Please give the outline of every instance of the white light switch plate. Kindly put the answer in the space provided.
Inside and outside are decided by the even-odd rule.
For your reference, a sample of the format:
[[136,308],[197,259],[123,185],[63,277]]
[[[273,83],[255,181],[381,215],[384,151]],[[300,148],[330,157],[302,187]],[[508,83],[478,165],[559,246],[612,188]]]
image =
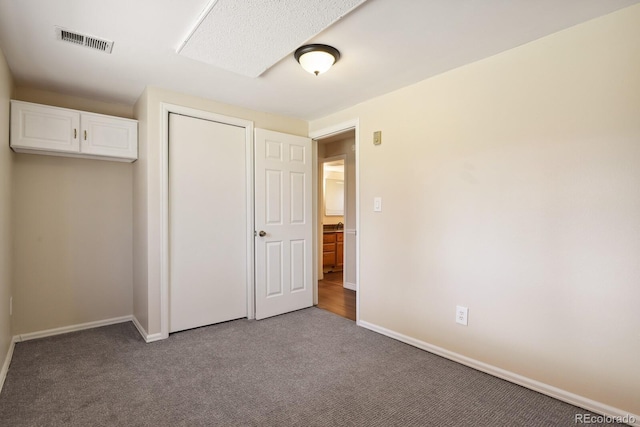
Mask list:
[[374,197],[374,209],[373,207],[374,212],[381,212],[382,210],[382,198],[380,197]]

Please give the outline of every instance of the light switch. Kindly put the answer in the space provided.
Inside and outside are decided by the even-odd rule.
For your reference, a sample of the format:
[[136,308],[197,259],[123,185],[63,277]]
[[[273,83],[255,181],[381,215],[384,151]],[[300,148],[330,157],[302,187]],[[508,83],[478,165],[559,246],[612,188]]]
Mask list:
[[374,200],[374,212],[381,212],[382,210],[382,201],[381,197],[375,197]]
[[373,144],[376,145],[380,145],[382,141],[381,140],[381,131],[375,131],[373,134]]

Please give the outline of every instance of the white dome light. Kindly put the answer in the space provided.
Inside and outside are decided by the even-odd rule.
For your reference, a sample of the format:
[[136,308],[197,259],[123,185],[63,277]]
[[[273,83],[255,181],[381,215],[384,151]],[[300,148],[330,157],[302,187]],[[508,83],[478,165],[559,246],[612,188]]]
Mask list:
[[340,54],[338,50],[330,46],[317,44],[303,46],[296,50],[295,57],[302,67],[304,69],[310,73],[317,75],[324,73],[340,58]]

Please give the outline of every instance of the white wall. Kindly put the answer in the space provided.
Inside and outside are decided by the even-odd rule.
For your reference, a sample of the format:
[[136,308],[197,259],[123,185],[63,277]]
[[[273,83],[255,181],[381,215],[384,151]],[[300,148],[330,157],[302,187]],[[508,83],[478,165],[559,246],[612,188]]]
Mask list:
[[134,184],[136,202],[134,206],[135,229],[134,254],[136,265],[133,294],[134,315],[144,330],[151,336],[161,332],[160,316],[160,235],[161,225],[161,172],[160,167],[162,130],[161,125],[161,103],[168,103],[252,121],[255,128],[260,128],[304,136],[308,135],[308,123],[302,120],[250,110],[201,98],[181,94],[158,88],[148,87],[136,103],[134,113],[140,124],[140,156],[135,165]]
[[[126,163],[25,154],[13,154],[13,195],[12,200],[14,306],[13,335],[130,315],[132,310],[132,165]],[[100,113],[132,117],[132,107],[105,103],[28,88],[17,87],[14,95],[16,99]]]
[[[356,118],[360,118],[360,187],[361,195],[360,314],[362,320],[634,414],[640,414],[640,334],[640,285],[640,6],[633,6],[369,101],[310,123],[311,132]],[[469,327],[454,323],[455,304],[469,306]],[[383,197],[383,213],[372,213],[373,197]],[[372,145],[372,133],[382,131],[382,146]]]
[[12,161],[13,153],[9,147],[10,100],[12,93],[12,78],[2,50],[0,50],[0,368],[4,362],[11,340],[11,318],[9,312],[9,301],[11,296],[12,286],[11,247],[11,207]]

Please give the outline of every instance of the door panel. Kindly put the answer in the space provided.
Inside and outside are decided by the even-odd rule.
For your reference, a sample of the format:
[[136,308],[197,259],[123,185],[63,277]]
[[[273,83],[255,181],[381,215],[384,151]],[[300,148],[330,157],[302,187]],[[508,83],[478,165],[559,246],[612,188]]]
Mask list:
[[313,304],[312,269],[312,168],[311,139],[259,129],[255,130],[255,220],[256,230],[265,232],[264,236],[256,235],[256,247],[255,271],[256,277],[256,318],[260,319],[311,306]]
[[174,114],[170,114],[169,125],[169,246],[170,332],[182,330],[239,318],[247,317],[247,226],[249,219],[247,204],[245,128]]
[[54,151],[78,153],[80,145],[79,136],[80,115],[77,111],[17,101],[11,101],[11,143],[13,147],[39,149]]
[[305,240],[291,240],[291,292],[304,291],[306,282],[305,281]]
[[291,224],[304,224],[305,220],[305,208],[304,204],[305,198],[305,173],[293,172],[290,175],[290,187],[291,191],[290,196],[291,220]]
[[275,242],[266,242],[266,252],[265,256],[266,266],[266,278],[267,298],[275,296],[279,296],[283,294],[283,285],[282,262],[283,244],[280,240]]
[[81,113],[81,124],[82,134],[80,152],[88,154],[136,159],[138,154],[137,151],[137,121],[104,116],[99,114]]
[[282,171],[267,170],[265,171],[266,207],[267,207],[265,220],[268,225],[282,225],[282,207],[283,203],[282,196]]

